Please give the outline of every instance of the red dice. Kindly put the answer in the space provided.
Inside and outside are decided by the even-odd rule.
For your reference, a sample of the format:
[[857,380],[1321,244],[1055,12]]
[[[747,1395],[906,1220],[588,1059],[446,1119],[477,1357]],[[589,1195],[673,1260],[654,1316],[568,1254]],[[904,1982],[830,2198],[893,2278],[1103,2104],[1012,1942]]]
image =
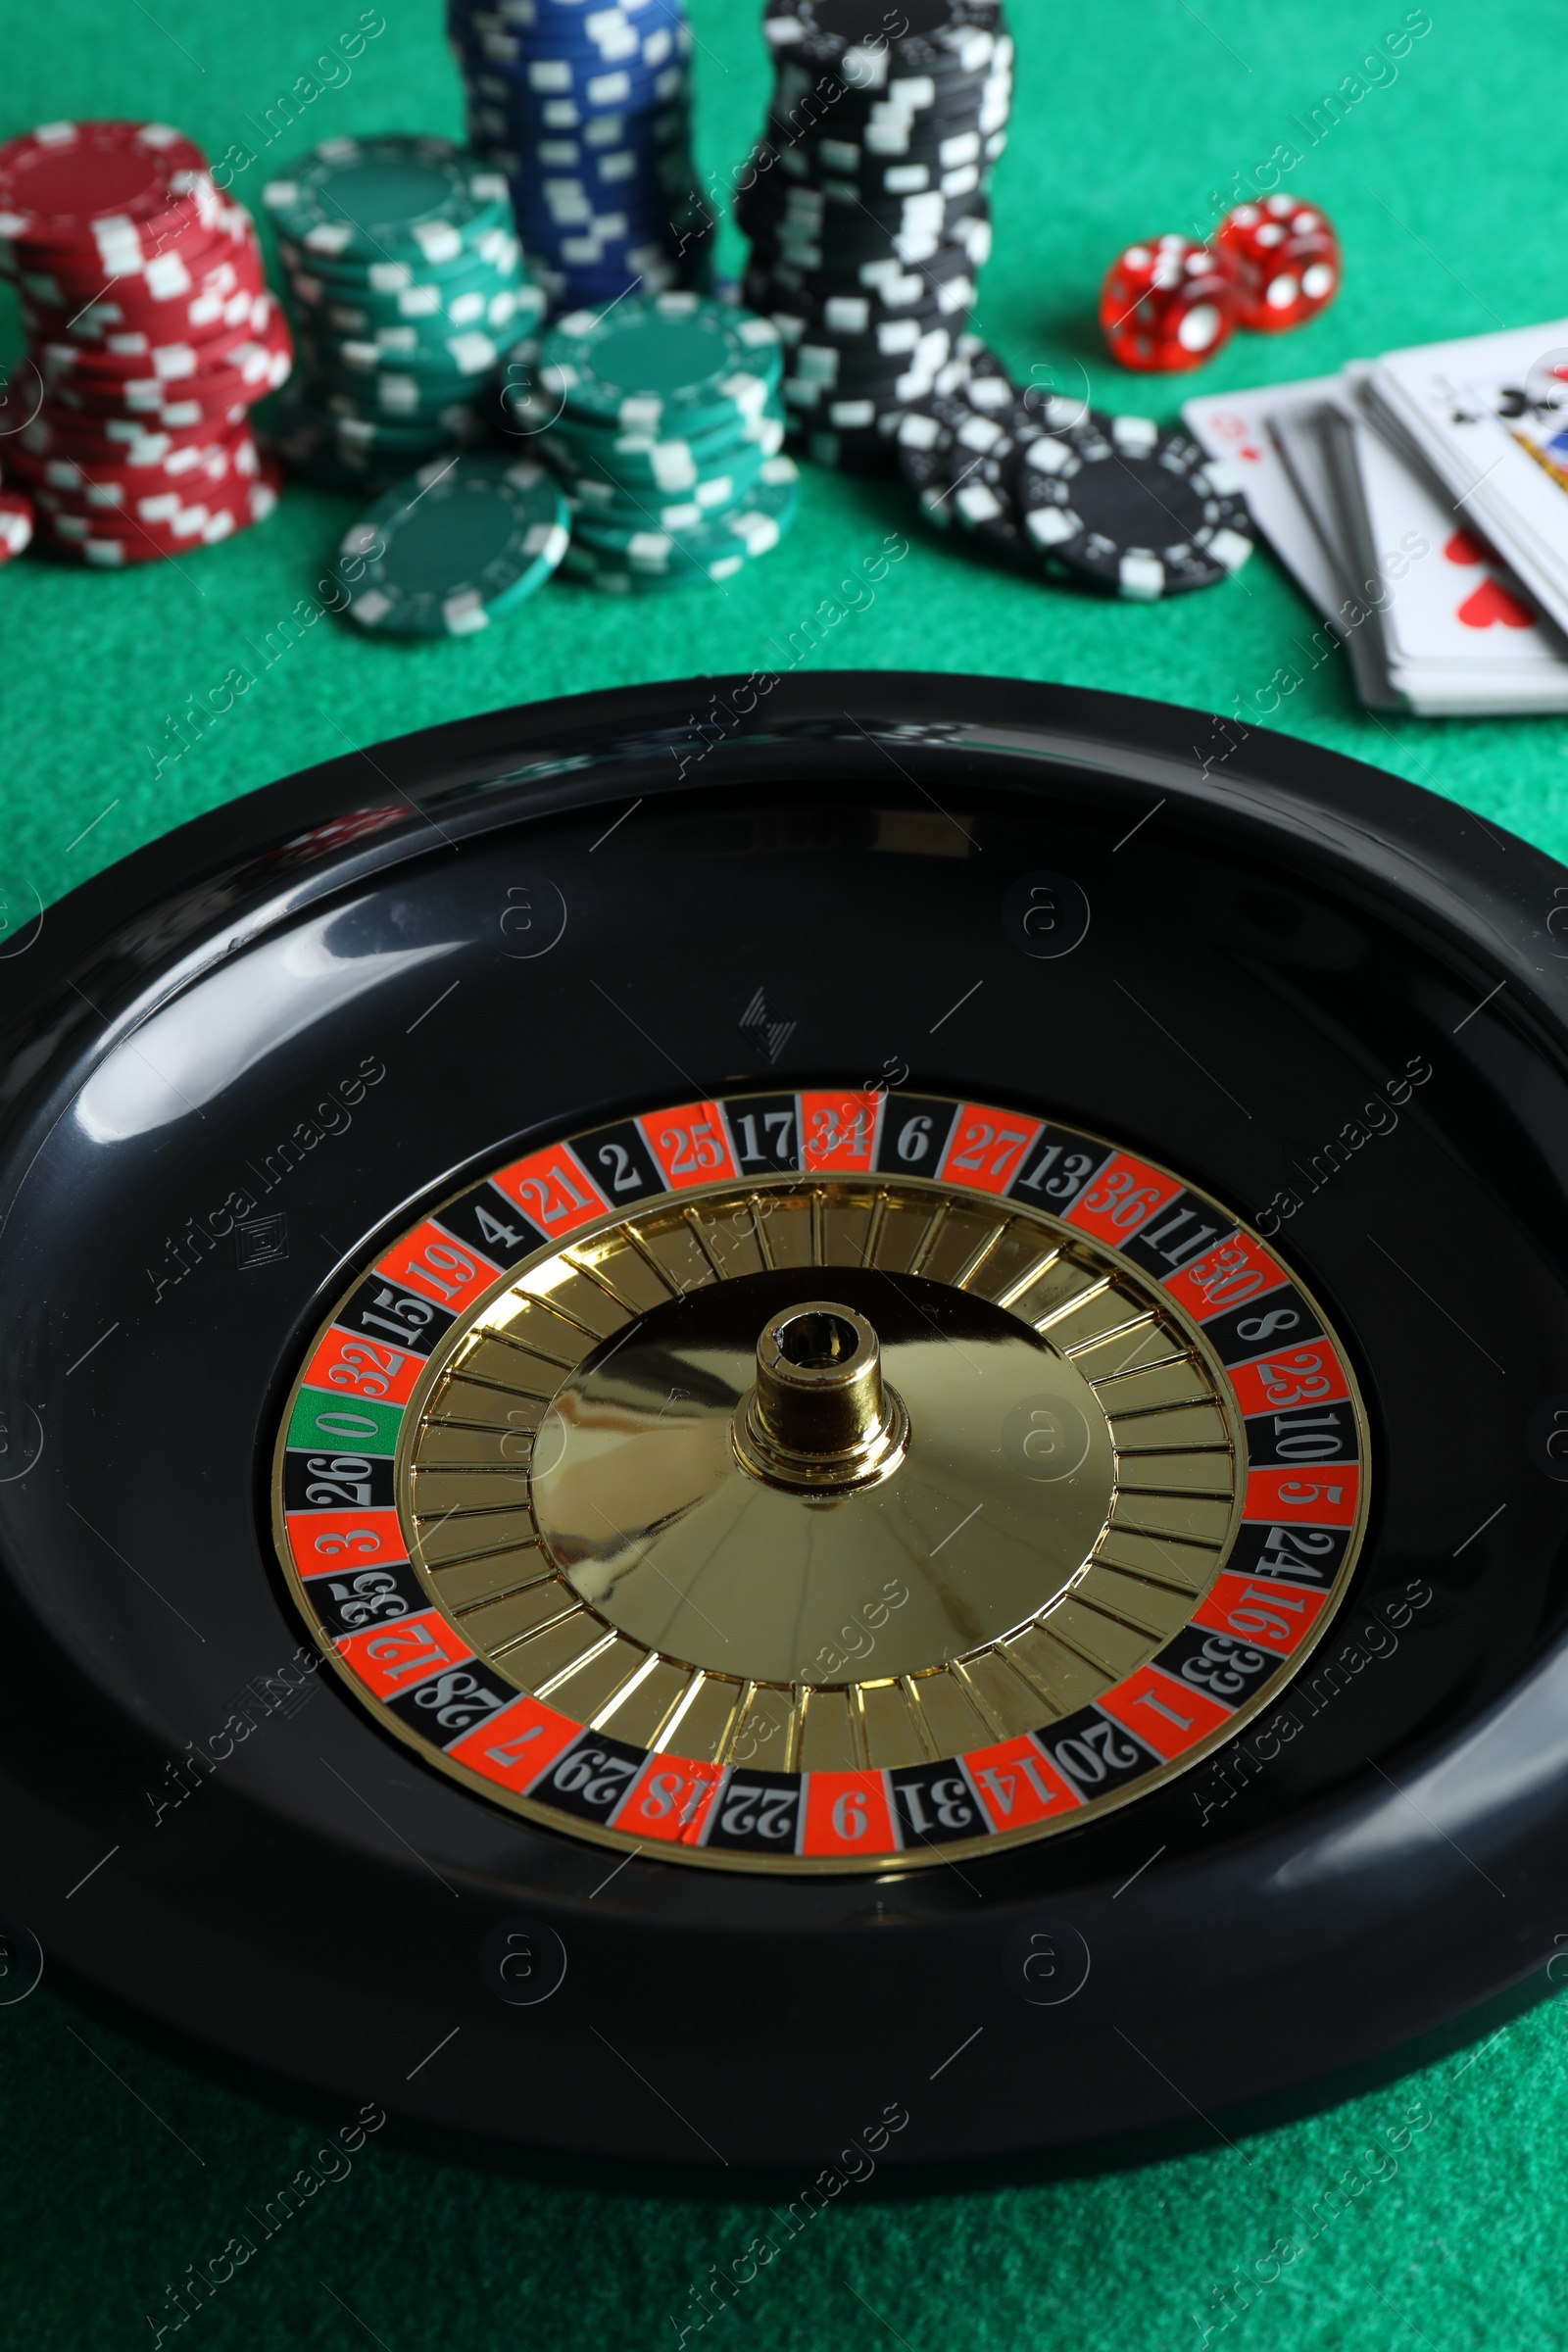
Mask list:
[[1104,277],[1100,300],[1100,321],[1112,355],[1123,368],[1142,372],[1182,371],[1200,367],[1228,341],[1237,322],[1237,289],[1233,276],[1209,248],[1175,233],[1154,241],[1135,244],[1122,251]]
[[1227,215],[1214,239],[1216,251],[1234,279],[1239,324],[1254,331],[1277,332],[1302,325],[1326,308],[1339,290],[1342,274],[1340,244],[1333,226],[1319,210],[1295,198],[1277,194],[1256,203],[1240,204]]

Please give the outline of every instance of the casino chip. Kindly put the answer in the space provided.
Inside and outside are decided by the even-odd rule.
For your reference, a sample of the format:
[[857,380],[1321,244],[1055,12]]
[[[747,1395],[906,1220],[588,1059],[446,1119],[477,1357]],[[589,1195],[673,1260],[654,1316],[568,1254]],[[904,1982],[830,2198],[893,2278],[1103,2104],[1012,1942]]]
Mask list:
[[1090,412],[1040,435],[1022,451],[1016,469],[1016,494],[1028,541],[1053,570],[1062,565],[1075,576],[1128,600],[1147,601],[1217,583],[1239,568],[1252,553],[1251,524],[1240,483],[1223,464],[1209,459],[1188,436],[1162,430],[1148,419]]
[[449,0],[448,31],[466,88],[469,143],[511,180],[516,224],[531,267],[557,310],[608,304],[632,289],[707,288],[713,219],[699,194],[690,149],[689,60],[693,42],[682,0],[624,0],[624,4],[585,9],[574,0],[502,0],[492,8],[470,0]]
[[765,130],[738,186],[735,218],[753,244],[743,288],[747,302],[772,319],[790,350],[783,394],[795,436],[816,462],[848,469],[887,470],[901,415],[937,390],[975,301],[975,276],[991,247],[987,188],[1006,138],[1013,49],[997,0],[922,0],[894,16],[859,0],[772,0],[763,21],[777,74]]
[[785,349],[774,325],[746,310],[681,290],[629,297],[605,314],[569,313],[539,342],[525,340],[510,355],[496,414],[502,430],[522,436],[557,474],[573,517],[573,541],[564,571],[606,594],[632,595],[725,581],[774,546],[796,516],[798,470],[780,453],[786,429],[779,396]]
[[[384,489],[430,455],[429,427],[419,424],[403,431],[394,425],[322,410],[291,383],[269,416],[269,435],[292,473],[323,490],[356,497]],[[485,445],[490,437],[480,408],[463,401],[440,413],[441,448],[467,448]]]
[[994,379],[975,374],[960,387],[958,397],[967,414],[955,435],[952,502],[959,526],[978,537],[993,552],[1012,561],[1028,560],[1030,552],[1014,489],[1015,473],[1022,453],[1048,429],[1045,407],[1058,408],[1064,415],[1082,414],[1082,405],[1066,401],[1044,404],[1032,394],[1019,394],[1008,383],[1004,400],[976,399],[998,389]]
[[1134,601],[1214,583],[1238,568],[1251,552],[1250,522],[1239,481],[1183,436],[1163,432],[1148,419],[1100,416],[1075,399],[1012,386],[1000,361],[973,337],[960,347],[965,365],[950,368],[929,394],[911,403],[899,423],[895,444],[901,470],[929,523],[969,531],[999,556],[1054,577],[1085,579]]
[[667,293],[620,304],[601,318],[579,311],[560,319],[545,338],[541,352],[540,388],[576,416],[627,430],[686,435],[721,424],[727,418],[760,416],[778,381],[781,368],[780,337],[771,323],[750,313],[686,293]]
[[34,500],[38,523],[55,550],[95,568],[122,568],[215,545],[272,513],[281,487],[281,467],[272,453],[252,449],[253,464],[219,490],[201,488],[149,492],[127,506],[105,507],[39,487]]
[[941,78],[974,74],[992,64],[1003,21],[999,0],[912,0],[912,5],[878,15],[860,0],[767,0],[762,32],[774,54],[798,58],[836,75],[852,92],[880,92],[899,77],[923,73]]
[[219,195],[200,149],[169,126],[107,121],[50,123],[0,146],[0,270],[15,278],[38,394],[34,414],[7,447],[7,466],[27,485],[41,546],[68,561],[114,564],[152,560],[223,537],[261,518],[275,501],[249,423],[249,410],[284,382],[294,359],[290,331],[267,285],[250,215]]
[[682,513],[679,521],[658,528],[652,514],[637,527],[607,523],[578,510],[564,571],[605,594],[626,596],[672,591],[706,583],[723,584],[775,547],[797,517],[799,471],[789,456],[777,455],[762,461],[745,496],[716,512]]
[[474,405],[505,348],[541,318],[546,297],[524,269],[506,181],[493,166],[442,139],[390,136],[371,140],[332,139],[298,161],[263,190],[288,281],[301,370],[272,430],[291,468],[320,487],[338,490],[387,486],[429,457],[482,437]]
[[443,139],[392,137],[364,141],[342,138],[327,141],[264,188],[264,200],[281,238],[290,239],[327,268],[369,270],[372,266],[408,263],[433,268],[459,264],[473,254],[483,234],[505,223],[507,193],[493,172],[482,169]]
[[194,143],[167,125],[111,121],[50,122],[9,141],[0,150],[0,258],[9,276],[48,259],[73,264],[90,250],[116,274],[143,273],[166,248],[167,238],[189,232],[192,209],[216,197],[205,155]]
[[566,504],[551,475],[535,462],[498,457],[463,456],[433,461],[381,498],[346,534],[340,548],[339,574],[350,589],[349,614],[362,628],[381,634],[421,637],[472,635],[513,611],[534,592],[560,565],[569,541]]
[[1016,443],[1040,429],[1032,412],[1015,391],[1001,361],[975,336],[961,338],[954,361],[927,394],[910,404],[899,423],[895,441],[900,469],[918,498],[924,517],[940,529],[957,521],[972,529],[990,525],[1000,507],[1012,508],[1006,484]]

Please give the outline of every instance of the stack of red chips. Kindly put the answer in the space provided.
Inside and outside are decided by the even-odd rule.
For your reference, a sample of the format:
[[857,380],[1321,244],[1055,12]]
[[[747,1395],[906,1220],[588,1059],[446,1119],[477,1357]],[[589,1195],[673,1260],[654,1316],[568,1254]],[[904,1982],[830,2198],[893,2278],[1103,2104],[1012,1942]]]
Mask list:
[[40,544],[66,559],[110,567],[167,558],[244,529],[275,505],[277,469],[258,453],[248,411],[287,378],[293,350],[284,315],[268,290],[253,224],[244,209],[223,202],[199,148],[168,126],[110,121],[50,123],[0,145],[0,271],[18,282],[35,378],[35,415],[8,445],[7,463],[34,499]]

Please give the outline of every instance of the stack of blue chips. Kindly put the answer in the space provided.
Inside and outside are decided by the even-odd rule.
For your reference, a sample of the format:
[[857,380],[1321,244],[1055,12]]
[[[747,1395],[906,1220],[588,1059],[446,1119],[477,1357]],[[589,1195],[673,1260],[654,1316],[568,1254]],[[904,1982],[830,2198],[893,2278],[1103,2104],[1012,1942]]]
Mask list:
[[449,0],[448,30],[466,85],[470,144],[504,171],[511,184],[517,228],[532,272],[559,311],[612,302],[630,289],[706,288],[713,221],[697,191],[690,151],[690,28],[680,0]]

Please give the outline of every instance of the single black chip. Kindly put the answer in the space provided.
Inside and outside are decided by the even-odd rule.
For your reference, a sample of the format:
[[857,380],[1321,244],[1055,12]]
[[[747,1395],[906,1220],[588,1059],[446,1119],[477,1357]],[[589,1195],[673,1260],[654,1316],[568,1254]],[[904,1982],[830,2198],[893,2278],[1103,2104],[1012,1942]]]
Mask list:
[[1164,431],[1149,419],[1093,413],[1042,434],[1021,451],[1014,484],[1027,541],[1042,558],[1098,587],[1131,601],[1149,601],[1216,583],[1237,570],[1252,552],[1251,524],[1243,493],[1228,468],[1185,435]]
[[1025,552],[1012,485],[1019,439],[1032,439],[1041,428],[1009,380],[1004,364],[976,337],[961,338],[952,368],[939,377],[931,394],[907,407],[897,435],[901,470],[919,500],[926,518],[942,529],[956,521],[1011,554]]
[[954,520],[952,461],[956,432],[965,414],[954,393],[934,390],[906,409],[896,436],[899,468],[906,484],[914,492],[925,519],[940,529],[950,528]]

